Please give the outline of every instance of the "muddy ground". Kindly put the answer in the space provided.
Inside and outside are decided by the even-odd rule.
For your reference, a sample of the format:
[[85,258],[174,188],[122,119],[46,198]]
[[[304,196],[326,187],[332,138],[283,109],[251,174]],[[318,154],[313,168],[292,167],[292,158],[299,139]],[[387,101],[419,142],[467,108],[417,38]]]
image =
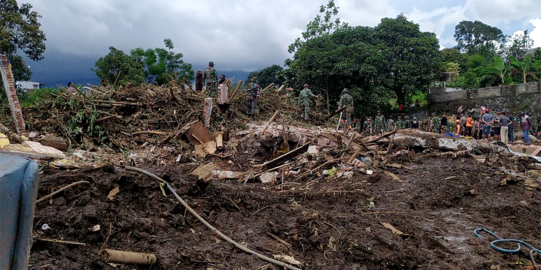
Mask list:
[[[523,269],[529,261],[528,248],[518,254],[504,254],[490,248],[491,237],[476,238],[473,229],[484,227],[502,237],[520,239],[541,248],[541,191],[527,191],[522,184],[509,181],[506,186],[499,183],[507,176],[494,167],[478,163],[472,158],[431,158],[418,155],[411,158],[402,158],[401,162],[415,170],[389,168],[405,182],[398,182],[385,174],[364,175],[357,172],[351,179],[325,179],[314,176],[296,182],[286,181],[283,191],[269,185],[214,180],[205,185],[188,174],[197,164],[169,166],[139,166],[170,181],[179,194],[204,218],[225,234],[254,250],[269,256],[286,254],[303,263],[305,269],[488,269],[495,264],[504,269]],[[83,242],[84,246],[35,241],[31,251],[31,269],[280,269],[273,265],[240,251],[214,234],[193,216],[169,193],[164,197],[157,182],[139,173],[111,167],[75,171],[43,170],[38,198],[72,182],[83,180],[91,181],[91,185],[80,185],[55,197],[52,201],[38,204],[34,224],[34,237]],[[158,263],[150,267],[119,265],[115,268],[97,259],[96,255],[108,237],[105,248],[155,253],[159,259]],[[110,191],[117,186],[121,189],[112,201],[105,199]],[[405,234],[399,236],[380,223],[388,223]],[[102,229],[92,233],[91,228],[99,224]],[[46,223],[51,228],[45,231],[40,228]],[[276,236],[289,244],[282,243],[271,236]],[[109,237],[109,225],[113,229]]]

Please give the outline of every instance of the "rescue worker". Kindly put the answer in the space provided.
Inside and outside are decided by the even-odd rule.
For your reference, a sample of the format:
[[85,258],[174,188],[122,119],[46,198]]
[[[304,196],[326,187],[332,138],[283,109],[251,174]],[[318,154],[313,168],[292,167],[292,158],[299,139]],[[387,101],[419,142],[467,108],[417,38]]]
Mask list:
[[252,82],[247,85],[247,115],[251,116],[252,120],[255,120],[255,118],[257,107],[256,109],[260,94],[260,87],[257,83],[257,81],[256,77],[252,77],[251,81]]
[[365,136],[370,136],[374,135],[374,127],[370,117],[368,117],[364,123],[363,126],[363,132]]
[[396,123],[396,128],[399,129],[403,129],[404,127],[404,122],[402,120],[401,116],[398,116],[398,119]]
[[435,111],[432,115],[432,117],[430,125],[430,132],[439,133],[440,131],[440,118],[436,115]]
[[216,96],[217,90],[217,85],[218,77],[217,72],[214,68],[214,64],[213,62],[209,62],[209,67],[205,69],[204,74],[205,86],[206,84],[207,90],[207,94],[208,94],[212,97]]
[[304,84],[304,88],[300,93],[299,98],[299,102],[298,102],[301,108],[301,119],[308,123],[309,119],[310,98],[316,98],[317,96],[313,94],[309,88],[309,84]]
[[404,128],[407,129],[411,128],[412,124],[412,121],[408,115],[407,115],[403,118],[405,118],[404,123]]
[[375,131],[376,135],[383,134],[385,131],[386,125],[385,118],[381,113],[379,110],[375,119]]
[[414,129],[419,129],[420,125],[420,123],[414,114],[412,121],[411,122],[411,128]]
[[394,130],[396,127],[395,120],[394,122],[393,117],[392,115],[390,116],[389,117],[387,121],[387,125],[386,129],[388,133],[389,132],[394,131]]
[[347,108],[343,110],[343,113],[344,117],[343,117],[346,129],[349,127],[350,128],[351,128],[352,120],[351,121],[353,114],[354,110],[353,103],[353,99],[349,93],[349,90],[346,88],[344,88],[341,95],[340,99],[338,103],[338,110],[342,109],[342,108],[346,107]]

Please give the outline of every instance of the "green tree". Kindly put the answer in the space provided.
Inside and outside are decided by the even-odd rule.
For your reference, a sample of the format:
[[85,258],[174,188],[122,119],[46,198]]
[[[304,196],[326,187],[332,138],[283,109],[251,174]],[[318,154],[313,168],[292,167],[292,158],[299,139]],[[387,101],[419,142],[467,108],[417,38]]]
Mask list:
[[45,44],[46,36],[40,28],[39,18],[42,18],[36,11],[32,11],[32,5],[27,3],[23,4],[19,7],[16,0],[2,0],[0,3],[0,53],[5,53],[9,58],[11,64],[14,77],[17,81],[25,81],[30,80],[32,73],[20,55],[20,51],[30,59],[34,61],[38,61],[44,58],[43,54],[46,48]]
[[534,57],[531,55],[527,55],[525,59],[522,62],[512,56],[509,56],[510,62],[513,69],[512,71],[518,73],[522,75],[523,83],[527,83],[527,76],[529,75],[535,79],[536,81],[537,79],[536,74],[530,70],[533,68],[539,65],[539,62],[535,61]]
[[378,49],[379,53],[384,56],[384,60],[380,67],[380,74],[384,86],[394,92],[397,98],[398,104],[404,104],[407,97],[413,95],[418,89],[428,93],[429,85],[435,75],[439,75],[441,56],[439,50],[439,41],[434,33],[424,32],[420,32],[419,25],[407,20],[405,16],[401,14],[395,19],[388,18],[382,19],[381,23],[374,28],[374,44]]
[[460,68],[459,72],[463,74],[466,70],[466,64],[468,57],[466,54],[462,53],[456,49],[454,48],[446,48],[442,50],[441,49],[441,54],[443,66],[444,66],[448,63],[454,63],[458,64]]
[[179,82],[183,82],[185,79],[189,81],[194,80],[194,72],[191,64],[186,63],[182,60],[183,54],[174,52],[174,46],[171,39],[165,39],[164,42],[166,48],[158,48],[145,50],[141,48],[134,49],[130,53],[132,57],[144,63],[144,69],[146,81],[149,83],[165,84],[172,78],[176,78]]
[[509,47],[506,48],[507,55],[513,56],[516,60],[523,61],[525,58],[528,50],[532,48],[534,44],[534,43],[533,39],[529,36],[527,29],[521,33],[513,36],[512,35]]
[[143,83],[145,80],[145,67],[144,63],[140,58],[126,54],[123,51],[111,46],[109,48],[110,52],[106,56],[102,57],[95,63],[95,67],[90,69],[102,80],[105,80],[111,84],[123,85],[127,83],[132,83],[136,85]]
[[248,76],[246,80],[246,82],[250,82],[251,78],[255,77],[258,79],[258,83],[263,87],[265,87],[272,83],[276,84],[274,85],[279,85],[283,83],[283,78],[281,78],[281,75],[283,71],[282,67],[278,65],[273,65],[260,70],[262,71],[257,71],[251,72]]
[[479,49],[482,46],[490,51],[495,53],[499,48],[500,50],[505,43],[506,37],[499,28],[493,27],[485,24],[479,21],[461,21],[455,28],[455,33],[454,35],[455,39],[458,43],[456,47],[459,51],[468,53],[469,54],[475,54]]
[[510,74],[511,69],[511,65],[505,63],[503,59],[502,58],[498,56],[494,56],[493,64],[489,67],[488,66],[488,71],[490,71],[496,74],[500,77],[502,86],[504,84],[505,84],[506,80]]

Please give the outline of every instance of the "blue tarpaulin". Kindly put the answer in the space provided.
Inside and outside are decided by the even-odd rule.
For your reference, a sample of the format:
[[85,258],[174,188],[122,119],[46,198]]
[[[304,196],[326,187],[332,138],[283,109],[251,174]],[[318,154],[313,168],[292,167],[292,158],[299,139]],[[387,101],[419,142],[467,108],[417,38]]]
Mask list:
[[39,167],[37,163],[29,159],[0,153],[0,269],[28,269],[28,265],[30,250],[32,243],[32,232],[35,204],[38,188],[38,177]]

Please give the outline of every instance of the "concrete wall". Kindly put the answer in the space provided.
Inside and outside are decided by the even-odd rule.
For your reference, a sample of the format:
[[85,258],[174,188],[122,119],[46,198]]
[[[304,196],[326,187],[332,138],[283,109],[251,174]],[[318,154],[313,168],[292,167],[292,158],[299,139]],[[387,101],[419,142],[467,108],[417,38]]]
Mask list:
[[541,109],[541,84],[537,82],[533,83],[499,87],[494,87],[475,89],[467,91],[465,90],[457,92],[447,92],[444,90],[431,88],[429,98],[431,103],[430,110],[439,113],[443,112],[454,113],[460,105],[464,105],[468,109],[478,106],[484,105],[491,109],[509,109],[516,112],[524,110],[531,113],[535,112],[537,114]]

